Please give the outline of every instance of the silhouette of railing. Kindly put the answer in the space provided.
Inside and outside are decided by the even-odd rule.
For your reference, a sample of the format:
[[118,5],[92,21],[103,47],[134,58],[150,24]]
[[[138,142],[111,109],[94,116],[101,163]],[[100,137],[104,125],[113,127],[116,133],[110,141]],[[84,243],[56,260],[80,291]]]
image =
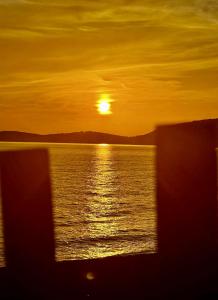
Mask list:
[[0,299],[7,299],[106,299],[165,299],[197,299],[201,297],[210,298],[218,296],[218,290],[216,286],[217,266],[217,175],[216,152],[216,135],[217,131],[216,120],[200,121],[175,125],[161,126],[156,129],[157,152],[156,157],[157,186],[158,234],[158,252],[154,254],[110,257],[101,259],[55,262],[55,252],[54,231],[49,170],[49,159],[47,151],[43,149],[19,151],[9,151],[0,153],[0,159],[1,181],[6,267],[0,269]]

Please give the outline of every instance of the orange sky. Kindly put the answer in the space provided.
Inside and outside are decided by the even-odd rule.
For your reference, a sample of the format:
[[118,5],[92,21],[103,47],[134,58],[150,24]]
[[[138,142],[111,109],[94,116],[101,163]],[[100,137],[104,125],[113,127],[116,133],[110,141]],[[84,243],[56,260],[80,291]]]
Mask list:
[[[218,117],[218,1],[214,0],[107,0],[0,0],[0,130],[17,130],[40,133],[91,130],[127,135],[142,134],[151,130],[156,124],[214,117]],[[102,94],[108,94],[111,99],[111,114],[99,115],[96,105]]]

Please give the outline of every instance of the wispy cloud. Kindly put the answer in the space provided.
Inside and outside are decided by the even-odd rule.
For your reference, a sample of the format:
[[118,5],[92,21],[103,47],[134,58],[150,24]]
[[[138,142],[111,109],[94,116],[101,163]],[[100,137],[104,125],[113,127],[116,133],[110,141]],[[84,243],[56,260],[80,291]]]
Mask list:
[[[155,1],[147,0],[107,0],[0,0],[0,47],[1,63],[0,86],[0,105],[4,105],[1,115],[7,111],[14,112],[22,107],[21,113],[27,118],[32,106],[32,114],[36,116],[48,106],[58,116],[58,111],[53,106],[59,107],[60,115],[73,111],[74,116],[79,115],[81,120],[94,117],[95,100],[100,92],[109,92],[115,96],[114,107],[120,110],[125,102],[125,112],[123,112],[121,134],[125,130],[128,119],[132,112],[139,115],[140,122],[131,130],[136,132],[143,131],[139,126],[147,128],[160,121],[178,119],[191,119],[189,104],[191,100],[193,117],[196,117],[196,112],[202,117],[205,111],[205,117],[213,115],[218,109],[218,105],[214,101],[217,90],[218,60],[218,2],[214,0],[159,0]],[[115,113],[110,116],[112,121],[106,125],[111,132],[119,130],[113,126],[118,123],[119,115]],[[59,125],[63,130],[69,128],[69,120],[63,118]],[[89,119],[93,129],[99,129],[99,121]],[[30,129],[39,130],[36,117],[35,122]],[[72,124],[73,128],[80,128],[76,118]],[[144,122],[142,117],[148,113],[150,121]],[[44,122],[47,132],[49,122]]]

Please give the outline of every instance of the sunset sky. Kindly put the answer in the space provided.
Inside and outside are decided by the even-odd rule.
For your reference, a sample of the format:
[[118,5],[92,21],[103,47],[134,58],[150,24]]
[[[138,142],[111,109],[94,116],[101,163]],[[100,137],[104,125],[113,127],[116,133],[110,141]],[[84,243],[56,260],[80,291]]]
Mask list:
[[[16,130],[41,133],[82,131],[91,130],[126,135],[142,134],[152,130],[156,124],[218,117],[218,0],[71,0],[0,0],[0,130]],[[110,114],[100,114],[97,108],[98,101],[105,95],[110,101]]]

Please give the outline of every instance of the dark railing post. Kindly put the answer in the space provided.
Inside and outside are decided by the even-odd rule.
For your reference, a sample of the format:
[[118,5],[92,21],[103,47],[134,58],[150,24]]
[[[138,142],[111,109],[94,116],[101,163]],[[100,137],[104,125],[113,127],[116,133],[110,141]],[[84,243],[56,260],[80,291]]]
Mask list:
[[199,292],[212,282],[213,268],[216,262],[215,258],[217,249],[216,244],[217,214],[217,171],[215,143],[216,129],[215,122],[211,120],[157,127],[157,167],[157,196],[158,218],[158,250],[161,262],[163,284],[169,290],[178,292],[195,290]]
[[5,245],[6,266],[18,277],[31,280],[41,274],[47,274],[55,260],[54,232],[53,223],[50,182],[49,173],[49,162],[47,150],[39,149],[34,150],[0,152],[1,191],[2,195],[3,225]]

